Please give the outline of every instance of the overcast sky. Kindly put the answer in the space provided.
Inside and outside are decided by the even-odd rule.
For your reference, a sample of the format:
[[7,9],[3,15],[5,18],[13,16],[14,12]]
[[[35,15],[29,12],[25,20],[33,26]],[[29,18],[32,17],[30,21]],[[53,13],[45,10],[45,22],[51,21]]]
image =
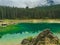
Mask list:
[[[45,0],[0,0],[0,5],[9,6],[22,7],[26,7],[27,6],[31,7],[35,7],[39,5],[47,5],[47,1]],[[60,0],[54,0],[55,4],[60,4]]]

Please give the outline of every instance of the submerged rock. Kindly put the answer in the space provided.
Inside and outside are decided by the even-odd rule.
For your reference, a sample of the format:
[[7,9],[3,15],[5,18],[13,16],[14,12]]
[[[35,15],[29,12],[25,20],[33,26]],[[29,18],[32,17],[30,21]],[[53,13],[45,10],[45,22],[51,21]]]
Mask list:
[[25,45],[60,45],[59,42],[59,41],[58,37],[54,36],[52,32],[48,29],[45,30],[39,34],[36,38],[33,38],[30,42],[27,38],[25,41],[25,39],[21,42],[24,42],[20,44]]

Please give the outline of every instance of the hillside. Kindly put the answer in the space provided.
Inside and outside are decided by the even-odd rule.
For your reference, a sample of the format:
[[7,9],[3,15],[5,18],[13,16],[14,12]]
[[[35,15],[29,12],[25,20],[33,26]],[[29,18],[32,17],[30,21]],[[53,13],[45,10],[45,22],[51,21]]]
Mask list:
[[32,8],[26,7],[27,8],[22,8],[12,7],[0,6],[0,19],[48,19],[46,18],[51,19],[60,19],[60,5],[54,5],[50,6],[45,6]]

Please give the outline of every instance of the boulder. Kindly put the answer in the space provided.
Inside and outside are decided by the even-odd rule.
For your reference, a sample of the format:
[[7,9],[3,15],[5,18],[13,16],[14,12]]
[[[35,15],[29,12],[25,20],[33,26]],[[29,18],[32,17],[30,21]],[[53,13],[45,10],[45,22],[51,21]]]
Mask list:
[[48,29],[45,30],[40,33],[39,34],[36,38],[34,38],[30,41],[26,39],[22,41],[22,43],[20,44],[25,45],[49,45],[47,44],[54,45],[58,45],[59,44],[59,40],[58,37],[54,36],[52,32]]

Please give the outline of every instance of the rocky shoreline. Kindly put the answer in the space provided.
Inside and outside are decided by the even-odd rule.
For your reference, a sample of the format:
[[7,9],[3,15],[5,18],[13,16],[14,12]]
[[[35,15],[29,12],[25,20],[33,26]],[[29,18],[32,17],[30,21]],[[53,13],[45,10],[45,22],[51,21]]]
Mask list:
[[60,19],[26,19],[22,20],[0,20],[0,26],[3,25],[7,25],[20,23],[60,23]]
[[52,32],[48,29],[45,30],[38,35],[37,37],[30,39],[32,40],[26,39],[22,40],[21,45],[49,45],[47,44],[52,45],[60,45],[60,43],[58,37],[54,36]]

